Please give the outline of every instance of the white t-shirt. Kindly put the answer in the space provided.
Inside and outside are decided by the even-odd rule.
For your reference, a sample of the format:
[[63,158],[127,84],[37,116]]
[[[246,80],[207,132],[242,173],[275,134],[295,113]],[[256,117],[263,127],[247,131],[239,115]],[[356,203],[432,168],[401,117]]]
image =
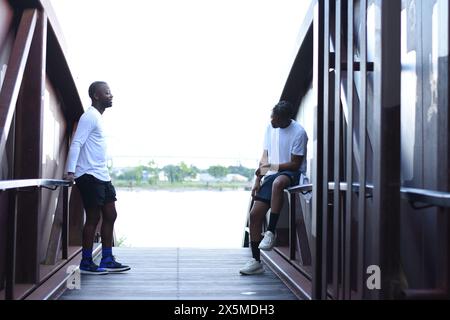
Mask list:
[[[279,128],[274,129],[270,123],[267,127],[264,142],[264,150],[268,150],[268,162],[272,164],[279,164],[286,163],[291,161],[291,155],[304,156],[299,171],[299,172],[306,175],[307,165],[307,149],[308,137],[306,131],[299,123],[294,120],[291,120],[291,124],[287,127],[283,129]],[[276,171],[270,171],[265,175],[269,175],[277,173]]]
[[107,166],[106,147],[106,141],[103,129],[101,113],[91,105],[80,118],[69,152],[67,162],[67,168],[66,172],[74,172],[76,179],[84,174],[88,174],[92,175],[98,179],[104,181],[111,181]]

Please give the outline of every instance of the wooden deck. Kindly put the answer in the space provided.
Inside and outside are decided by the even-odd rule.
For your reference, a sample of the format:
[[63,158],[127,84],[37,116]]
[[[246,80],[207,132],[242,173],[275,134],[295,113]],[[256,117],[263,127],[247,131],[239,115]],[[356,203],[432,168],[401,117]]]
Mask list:
[[164,300],[296,300],[297,298],[279,278],[265,265],[266,272],[262,275],[252,276],[243,276],[239,274],[239,270],[251,257],[250,250],[246,248],[238,249],[222,249],[156,248],[114,248],[114,253],[118,261],[130,265],[132,270],[123,274],[110,274],[101,276],[81,275],[81,290],[66,290],[60,298],[62,300]]

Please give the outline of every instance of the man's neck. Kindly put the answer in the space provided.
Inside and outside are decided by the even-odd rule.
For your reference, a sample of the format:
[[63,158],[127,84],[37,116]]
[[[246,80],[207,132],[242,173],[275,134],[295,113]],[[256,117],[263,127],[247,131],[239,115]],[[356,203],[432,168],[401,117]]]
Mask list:
[[92,106],[99,111],[100,114],[103,114],[105,110],[106,109],[98,105],[94,104]]
[[284,124],[281,126],[280,127],[281,129],[285,129],[285,128],[289,127],[292,122],[292,120],[287,121],[285,124]]

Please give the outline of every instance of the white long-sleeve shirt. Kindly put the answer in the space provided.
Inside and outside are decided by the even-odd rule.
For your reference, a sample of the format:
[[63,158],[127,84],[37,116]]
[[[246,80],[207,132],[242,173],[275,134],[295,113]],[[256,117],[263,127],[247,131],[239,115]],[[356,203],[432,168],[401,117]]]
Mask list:
[[106,141],[103,129],[101,114],[97,109],[91,106],[85,112],[80,118],[69,152],[67,162],[67,168],[66,172],[74,172],[76,179],[84,174],[88,174],[92,175],[98,179],[104,181],[110,181],[111,179],[107,168],[106,147]]

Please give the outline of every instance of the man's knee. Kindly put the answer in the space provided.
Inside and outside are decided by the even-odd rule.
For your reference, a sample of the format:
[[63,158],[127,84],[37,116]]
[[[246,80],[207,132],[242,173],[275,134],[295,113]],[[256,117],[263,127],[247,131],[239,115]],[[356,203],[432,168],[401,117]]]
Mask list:
[[278,192],[282,192],[284,189],[290,185],[290,181],[288,177],[286,176],[281,176],[274,180],[272,187],[272,191]]
[[258,223],[263,220],[269,208],[269,205],[261,204],[258,205],[255,203],[250,212],[250,224],[254,223]]
[[88,225],[92,225],[96,226],[98,223],[100,219],[100,210],[95,208],[90,209],[86,210],[86,220],[85,224]]
[[117,217],[117,212],[114,205],[108,204],[104,206],[102,211],[103,215],[103,220],[106,222],[110,223],[114,223]]
[[250,212],[250,224],[255,224],[259,219],[260,221],[260,215],[257,210],[252,209]]

